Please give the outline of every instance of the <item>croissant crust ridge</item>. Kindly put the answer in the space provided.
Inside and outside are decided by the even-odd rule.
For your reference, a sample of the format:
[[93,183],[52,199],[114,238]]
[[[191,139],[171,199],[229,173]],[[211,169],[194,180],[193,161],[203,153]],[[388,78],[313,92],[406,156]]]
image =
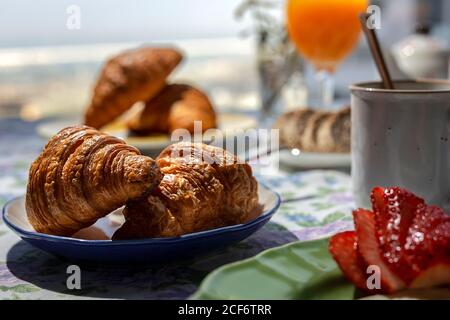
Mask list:
[[141,47],[133,50],[126,51],[108,60],[104,66],[98,78],[93,90],[91,102],[87,108],[85,114],[85,124],[99,129],[111,122],[139,101],[147,101],[154,97],[163,89],[166,84],[166,79],[169,75],[181,61],[183,57],[181,52],[174,48],[169,47],[165,48]]
[[146,196],[128,202],[124,210],[125,222],[114,234],[113,240],[155,237],[172,237],[184,234],[241,223],[248,221],[260,213],[258,198],[257,182],[252,173],[251,167],[246,163],[239,162],[236,156],[220,148],[199,143],[181,142],[172,145],[163,150],[156,159],[161,171],[163,178],[159,185]]
[[141,155],[138,149],[128,145],[121,139],[114,137],[87,126],[72,126],[64,129],[50,139],[39,156],[30,167],[26,198],[26,208],[28,219],[36,231],[56,235],[70,236],[79,230],[92,224],[98,219],[123,205],[130,199],[138,197],[157,185],[161,179],[161,174],[155,161],[148,157]]

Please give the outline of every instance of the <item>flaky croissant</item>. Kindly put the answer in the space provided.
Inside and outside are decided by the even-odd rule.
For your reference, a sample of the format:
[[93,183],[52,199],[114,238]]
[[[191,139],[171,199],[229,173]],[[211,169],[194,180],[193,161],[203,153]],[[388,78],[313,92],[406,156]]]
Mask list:
[[182,59],[181,53],[173,48],[158,48],[144,47],[121,53],[108,61],[103,68],[95,86],[91,102],[86,111],[85,116],[85,124],[98,129],[110,122],[130,108],[135,103],[139,101],[147,101],[154,97],[165,86],[167,77],[179,63]]
[[36,231],[55,235],[70,236],[81,229],[91,225],[98,219],[123,205],[130,199],[135,198],[152,189],[161,180],[161,174],[154,160],[141,154],[137,149],[126,144],[123,140],[108,135],[86,126],[74,126],[63,129],[49,141],[40,155],[31,165],[26,197],[26,208],[28,219]]
[[113,239],[127,239],[151,237],[170,237],[228,225],[243,223],[256,216],[259,212],[257,189],[257,183],[252,174],[251,167],[245,163],[239,163],[236,157],[223,149],[198,143],[177,143],[166,148],[157,158],[157,162],[163,175],[161,183],[148,195],[128,202],[124,210],[125,224],[114,234]]
[[146,103],[144,108],[127,122],[128,128],[134,133],[143,135],[151,133],[170,133],[177,129],[185,129],[190,132],[194,132],[194,121],[201,121],[201,128],[203,132],[209,129],[217,126],[215,111],[207,95],[200,90],[187,84],[168,84],[160,93]]

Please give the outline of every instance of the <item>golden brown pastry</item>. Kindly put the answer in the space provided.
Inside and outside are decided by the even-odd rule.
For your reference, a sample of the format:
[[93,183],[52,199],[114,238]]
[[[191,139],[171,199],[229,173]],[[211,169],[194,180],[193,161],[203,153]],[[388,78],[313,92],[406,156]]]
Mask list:
[[139,101],[147,101],[154,97],[165,86],[167,77],[179,63],[182,59],[181,53],[172,48],[159,48],[143,47],[137,49],[124,52],[110,59],[103,68],[95,86],[91,102],[86,111],[85,116],[85,124],[98,129],[107,124],[123,113],[135,103]]
[[149,194],[139,199],[129,201],[124,211],[126,221],[122,227],[114,234],[113,239],[127,239],[151,237],[170,237],[228,225],[243,223],[259,214],[257,183],[248,164],[238,162],[237,158],[223,149],[198,143],[177,143],[166,148],[156,160],[163,175],[162,183]]
[[338,111],[324,111],[308,109],[299,109],[281,115],[274,125],[274,128],[280,129],[280,143],[289,148],[297,148],[303,151],[309,152],[330,153],[346,153],[350,152],[350,142],[351,120],[350,108],[348,107]]
[[206,94],[198,89],[186,84],[169,84],[155,97],[147,102],[144,109],[128,121],[128,126],[131,131],[137,134],[144,135],[151,133],[170,133],[176,129],[185,129],[192,133],[194,130],[194,121],[202,121],[202,132],[217,126],[216,121],[216,115],[212,105]]
[[141,154],[137,149],[126,144],[123,140],[108,135],[86,126],[74,126],[63,129],[49,141],[37,159],[31,165],[26,197],[26,210],[29,221],[36,231],[56,235],[70,236],[81,229],[93,224],[96,220],[122,206],[130,199],[135,198],[152,189],[160,180],[162,176],[154,160]]

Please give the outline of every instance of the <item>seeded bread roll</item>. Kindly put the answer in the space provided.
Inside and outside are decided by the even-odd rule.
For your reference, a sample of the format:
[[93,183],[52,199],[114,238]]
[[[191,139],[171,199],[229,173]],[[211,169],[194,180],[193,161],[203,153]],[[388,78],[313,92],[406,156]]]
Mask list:
[[302,135],[301,134],[301,138],[302,144],[301,142],[302,151],[313,152],[325,152],[319,149],[318,133],[320,128],[332,115],[328,112],[321,111],[317,111],[310,117],[306,123],[306,126]]
[[314,111],[310,109],[298,109],[281,115],[279,119],[278,119],[273,127],[280,130],[280,143],[285,146],[292,148],[297,148],[302,149],[302,144],[301,138],[306,127],[307,122],[310,117],[314,114]]
[[333,133],[333,137],[335,137],[335,152],[345,153],[346,152],[350,152],[351,148],[351,110],[349,106],[340,111],[335,125],[332,127]]
[[280,129],[280,144],[289,148],[297,148],[303,151],[309,152],[330,153],[346,153],[350,152],[350,106],[338,111],[320,111],[309,109],[299,109],[283,114],[275,123],[274,128]]
[[333,152],[340,153],[349,152],[350,148],[350,108],[346,108],[338,112],[332,112],[324,122],[319,128],[317,132],[317,152]]

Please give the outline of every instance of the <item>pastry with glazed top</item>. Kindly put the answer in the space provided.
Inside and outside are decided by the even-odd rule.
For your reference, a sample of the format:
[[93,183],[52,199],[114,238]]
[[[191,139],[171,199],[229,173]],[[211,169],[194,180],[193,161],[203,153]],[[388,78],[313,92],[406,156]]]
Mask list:
[[70,236],[80,230],[93,224],[98,219],[108,214],[112,211],[124,205],[128,200],[138,197],[154,188],[161,181],[161,174],[154,160],[141,154],[136,148],[126,144],[123,140],[98,131],[93,128],[85,126],[73,126],[64,129],[51,138],[37,159],[32,163],[29,173],[26,198],[26,208],[28,219],[36,231],[53,235]]
[[155,97],[147,101],[144,108],[132,118],[127,123],[129,129],[134,133],[140,135],[146,135],[152,133],[170,133],[177,129],[185,129],[192,133],[194,130],[194,121],[201,121],[203,132],[209,129],[217,126],[216,119],[216,115],[212,105],[207,95],[199,89],[186,84],[169,84]]
[[98,129],[111,122],[127,110],[132,107],[134,103],[141,101],[149,101],[159,93],[166,85],[166,80],[169,75],[182,60],[182,54],[174,48],[163,48],[143,47],[132,50],[126,51],[108,60],[102,70],[94,88],[91,102],[85,113],[85,124]]
[[236,157],[223,149],[198,143],[177,143],[166,148],[156,160],[163,175],[161,182],[154,190],[139,199],[129,201],[123,212],[126,220],[122,227],[114,234],[113,239],[131,239],[153,237],[170,237],[245,222],[257,216],[260,209],[258,204],[257,183],[252,174],[251,167],[246,163],[240,163]]

